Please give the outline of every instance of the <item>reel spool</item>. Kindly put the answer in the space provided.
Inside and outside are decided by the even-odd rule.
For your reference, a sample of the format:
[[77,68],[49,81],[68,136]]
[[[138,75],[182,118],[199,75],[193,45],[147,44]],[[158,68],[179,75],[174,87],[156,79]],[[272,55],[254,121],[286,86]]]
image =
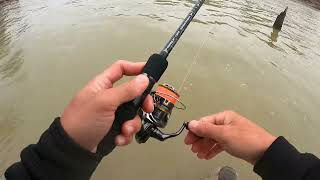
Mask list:
[[[152,137],[161,141],[177,136],[183,131],[186,126],[185,122],[180,129],[176,133],[166,134],[159,130],[159,128],[165,128],[172,112],[173,108],[176,108],[181,110],[185,110],[186,106],[179,100],[180,96],[173,86],[166,84],[159,84],[155,92],[154,90],[151,94],[154,101],[154,111],[151,113],[147,113],[141,110],[140,109],[139,115],[142,120],[142,127],[140,131],[136,135],[136,139],[138,143],[144,143],[151,137]],[[179,103],[179,106],[175,106]]]

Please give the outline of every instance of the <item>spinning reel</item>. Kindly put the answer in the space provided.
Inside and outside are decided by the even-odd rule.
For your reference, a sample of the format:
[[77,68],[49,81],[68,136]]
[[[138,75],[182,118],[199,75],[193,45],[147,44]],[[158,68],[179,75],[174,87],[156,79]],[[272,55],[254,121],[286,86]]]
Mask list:
[[[167,134],[161,131],[159,128],[165,128],[167,124],[173,109],[174,108],[181,110],[185,110],[186,106],[179,100],[179,95],[175,89],[171,85],[165,84],[160,84],[155,91],[150,93],[153,99],[154,103],[154,111],[151,113],[147,113],[140,109],[138,113],[142,121],[142,126],[140,131],[136,134],[135,138],[138,143],[144,143],[151,137],[156,139],[160,141],[163,141],[167,139],[175,137],[181,134],[183,130],[187,127],[187,123],[184,123],[178,131],[174,133]],[[181,106],[175,106],[178,102]]]

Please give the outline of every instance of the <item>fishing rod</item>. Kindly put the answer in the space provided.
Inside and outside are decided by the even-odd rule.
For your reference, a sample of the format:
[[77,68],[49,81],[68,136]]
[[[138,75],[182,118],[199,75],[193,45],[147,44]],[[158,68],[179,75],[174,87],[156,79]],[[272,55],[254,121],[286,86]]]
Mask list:
[[193,8],[189,13],[177,30],[170,39],[167,43],[163,49],[160,53],[164,58],[167,58],[170,53],[176,44],[179,40],[181,36],[187,28],[188,26],[195,16],[200,9],[203,4],[205,0],[198,0],[198,1],[194,6]]
[[136,137],[136,140],[140,143],[145,142],[150,136],[162,141],[180,134],[186,125],[183,125],[178,132],[171,134],[166,134],[160,131],[158,127],[162,128],[166,126],[167,121],[176,102],[178,101],[179,95],[174,88],[166,84],[158,87],[157,91],[151,94],[156,101],[155,106],[155,111],[150,115],[143,112],[142,113],[141,106],[145,99],[152,91],[153,86],[158,82],[167,68],[168,64],[167,58],[178,41],[203,4],[205,0],[198,0],[190,12],[160,53],[158,53],[151,55],[141,73],[145,75],[149,78],[149,84],[143,94],[135,99],[119,106],[115,113],[115,119],[110,130],[99,145],[97,151],[103,155],[107,155],[116,147],[115,142],[115,137],[121,133],[121,128],[123,123],[134,118],[139,113],[143,123],[143,127]]

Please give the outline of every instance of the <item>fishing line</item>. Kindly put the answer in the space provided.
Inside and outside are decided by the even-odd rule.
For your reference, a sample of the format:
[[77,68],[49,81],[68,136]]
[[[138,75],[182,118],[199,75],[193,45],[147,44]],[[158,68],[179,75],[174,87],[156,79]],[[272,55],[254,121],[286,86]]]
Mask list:
[[212,32],[213,27],[211,27],[208,32],[208,35],[204,38],[206,39],[203,39],[202,43],[198,50],[193,59],[193,61],[190,65],[188,69],[188,71],[185,76],[178,90],[178,93],[180,93],[186,82],[190,76],[192,71],[193,66],[196,64],[197,64],[198,59],[201,51],[206,44],[209,38],[210,34],[211,30]]

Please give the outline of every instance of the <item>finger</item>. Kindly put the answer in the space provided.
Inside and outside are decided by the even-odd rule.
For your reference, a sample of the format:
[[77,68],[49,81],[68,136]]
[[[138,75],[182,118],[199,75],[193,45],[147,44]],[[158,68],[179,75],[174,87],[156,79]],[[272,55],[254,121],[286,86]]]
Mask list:
[[219,125],[226,125],[230,124],[231,120],[230,122],[230,117],[229,119],[227,118],[228,114],[231,115],[229,114],[234,112],[228,111],[223,111],[225,112],[221,112],[217,114],[216,113],[215,120],[214,124]]
[[124,103],[128,102],[141,95],[147,87],[149,83],[149,79],[144,75],[138,75],[137,77],[132,80],[117,87],[106,90],[104,93],[105,98],[110,99],[111,99],[113,105],[118,106]]
[[118,135],[115,140],[115,144],[118,146],[124,146],[130,144],[132,142],[133,136],[129,137],[126,137],[122,135]]
[[136,62],[138,63],[121,60],[119,60],[113,64],[100,75],[100,78],[102,78],[111,82],[111,84],[112,84],[117,81],[123,77],[123,75],[129,75],[127,76],[137,75],[141,73],[144,66],[145,66],[145,62]]
[[216,143],[216,142],[208,138],[204,138],[197,141],[197,142],[193,144],[192,149],[192,150],[194,153],[203,154],[204,157],[209,151]]
[[216,141],[215,141],[211,139],[206,138],[202,139],[202,140],[198,142],[198,147],[200,150],[198,152],[198,158],[203,159],[204,159],[213,146],[216,144]]
[[198,140],[201,139],[201,138],[197,136],[193,133],[192,133],[190,130],[186,136],[184,141],[186,145],[190,145],[194,143]]
[[215,142],[208,138],[204,138],[197,140],[192,146],[192,152],[197,153],[207,153],[215,143]]
[[127,137],[131,137],[141,129],[141,121],[139,117],[140,116],[136,116],[133,120],[127,121],[122,125],[122,127],[121,131],[123,136]]
[[209,122],[216,125],[223,125],[227,124],[225,122],[226,117],[225,119],[225,112],[221,112],[216,114],[215,114],[201,118],[200,121],[204,121]]
[[223,126],[215,125],[211,123],[204,121],[191,121],[188,126],[190,131],[192,132],[196,135],[200,137],[204,137],[213,139],[217,141],[218,142],[223,141],[223,131],[224,127]]
[[148,95],[145,100],[142,106],[143,110],[148,113],[150,113],[154,111],[154,105],[153,98],[149,95]]
[[211,159],[223,151],[223,149],[219,144],[215,144],[214,148],[213,146],[212,148],[205,157],[205,159],[209,160],[210,159]]
[[197,143],[202,139],[200,139],[196,141],[192,144],[191,151],[194,153],[198,153],[199,149],[197,146],[198,146]]

